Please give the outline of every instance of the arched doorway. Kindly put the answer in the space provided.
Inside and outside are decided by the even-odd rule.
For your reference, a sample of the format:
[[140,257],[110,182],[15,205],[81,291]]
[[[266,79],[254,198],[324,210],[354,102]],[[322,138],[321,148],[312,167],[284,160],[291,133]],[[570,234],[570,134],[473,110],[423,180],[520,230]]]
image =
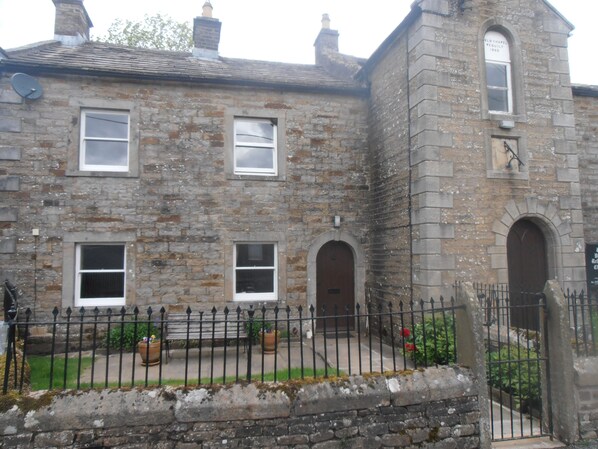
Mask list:
[[[355,308],[355,268],[353,252],[350,246],[341,241],[329,241],[319,249],[316,260],[316,316],[324,316],[324,307],[327,315],[334,315],[335,306],[339,314],[345,314],[346,309],[353,315]],[[330,317],[326,322],[326,328],[331,329],[335,327],[335,320]],[[339,328],[347,328],[347,323],[346,319],[341,319],[336,322]],[[352,319],[348,328],[353,329]]]
[[[538,318],[535,307],[527,311],[525,306],[537,303],[538,297],[534,293],[542,292],[548,277],[546,247],[546,243],[544,235],[540,228],[530,220],[522,219],[513,224],[507,237],[507,260],[508,266],[509,292],[512,307],[511,314],[511,324],[518,327],[537,330],[540,328]],[[522,292],[532,293],[531,295],[522,294]]]

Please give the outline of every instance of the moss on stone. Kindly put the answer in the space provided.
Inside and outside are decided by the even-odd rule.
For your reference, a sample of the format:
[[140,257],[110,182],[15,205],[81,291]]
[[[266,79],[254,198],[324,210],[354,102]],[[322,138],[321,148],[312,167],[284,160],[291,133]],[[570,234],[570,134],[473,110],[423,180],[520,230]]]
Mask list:
[[440,429],[439,427],[435,427],[431,429],[430,432],[428,440],[430,442],[435,442],[439,441],[439,435]]
[[53,399],[57,394],[56,392],[46,392],[42,394],[33,396],[29,395],[22,395],[15,392],[9,392],[5,395],[0,395],[0,413],[4,413],[12,409],[16,405],[20,411],[24,414],[28,413],[30,411],[40,410],[41,408],[50,406]]
[[18,404],[20,396],[14,392],[9,392],[4,395],[0,394],[0,413],[4,413],[12,409],[14,405]]

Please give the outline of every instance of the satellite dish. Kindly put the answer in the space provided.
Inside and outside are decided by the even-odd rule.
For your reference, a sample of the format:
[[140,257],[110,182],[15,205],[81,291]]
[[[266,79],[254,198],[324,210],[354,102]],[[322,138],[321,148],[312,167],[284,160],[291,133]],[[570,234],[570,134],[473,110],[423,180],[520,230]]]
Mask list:
[[36,79],[31,76],[24,73],[15,73],[11,78],[11,84],[14,90],[22,97],[26,99],[36,100],[42,96],[43,90],[40,84]]

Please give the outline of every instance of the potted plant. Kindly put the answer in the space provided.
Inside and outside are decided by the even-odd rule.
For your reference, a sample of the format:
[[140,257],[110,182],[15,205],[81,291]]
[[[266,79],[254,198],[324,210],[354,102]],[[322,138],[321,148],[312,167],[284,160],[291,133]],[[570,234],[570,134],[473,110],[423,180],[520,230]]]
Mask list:
[[160,357],[161,353],[160,348],[160,340],[156,339],[155,335],[152,335],[148,338],[147,336],[142,339],[137,345],[138,351],[141,357],[142,361],[142,365],[148,365],[152,366],[160,363]]
[[271,325],[260,330],[259,333],[260,344],[264,354],[274,354],[280,342],[280,331],[272,329]]
[[245,322],[245,329],[251,342],[257,344],[258,340],[264,354],[274,354],[280,341],[281,335],[280,330],[274,330],[272,322],[264,321],[260,318],[256,318]]

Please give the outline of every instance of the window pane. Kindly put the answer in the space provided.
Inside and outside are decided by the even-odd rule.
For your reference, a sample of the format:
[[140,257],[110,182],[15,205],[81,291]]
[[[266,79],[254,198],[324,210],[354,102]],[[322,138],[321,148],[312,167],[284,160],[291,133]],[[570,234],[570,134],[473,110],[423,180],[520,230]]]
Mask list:
[[236,271],[236,293],[270,293],[274,292],[274,269],[243,270],[241,269]]
[[238,142],[249,143],[253,143],[274,144],[274,124],[269,121],[252,121],[236,120],[235,127],[236,138]]
[[508,88],[507,75],[507,67],[506,65],[491,63],[486,63],[487,73],[487,85],[490,86]]
[[269,148],[239,147],[235,149],[236,168],[245,168],[268,169],[273,169],[274,167],[273,149]]
[[80,250],[80,270],[96,270],[105,269],[120,270],[124,269],[124,252],[125,250],[123,245],[83,245]]
[[274,267],[274,244],[239,244],[236,246],[237,252],[236,267]]
[[89,165],[128,166],[128,142],[94,141],[85,141],[85,159],[84,164]]
[[496,89],[488,88],[488,105],[490,111],[495,111],[508,112],[508,91],[504,89]]
[[120,298],[124,297],[124,273],[81,273],[81,287],[80,298]]
[[128,116],[124,114],[101,113],[95,112],[87,112],[85,118],[85,137],[92,137],[113,138],[128,139]]

